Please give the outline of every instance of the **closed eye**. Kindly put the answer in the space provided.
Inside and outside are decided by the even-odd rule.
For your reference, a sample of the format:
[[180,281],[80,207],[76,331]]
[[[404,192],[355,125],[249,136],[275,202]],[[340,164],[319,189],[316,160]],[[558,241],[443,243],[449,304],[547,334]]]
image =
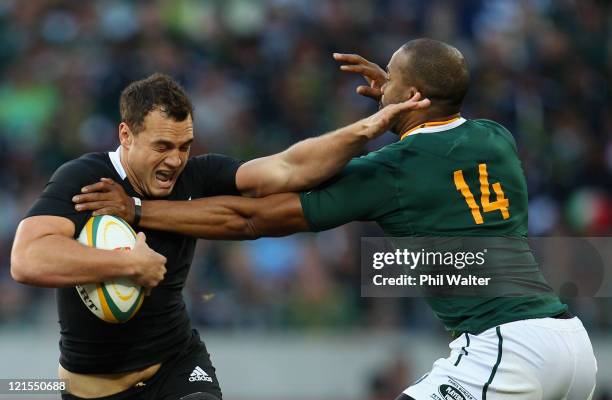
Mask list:
[[[157,140],[152,143],[152,148],[156,151],[161,153],[177,148],[176,144],[170,141],[164,140]],[[193,141],[193,138],[185,142],[184,142],[178,146],[179,151],[186,152],[190,150],[191,145]]]

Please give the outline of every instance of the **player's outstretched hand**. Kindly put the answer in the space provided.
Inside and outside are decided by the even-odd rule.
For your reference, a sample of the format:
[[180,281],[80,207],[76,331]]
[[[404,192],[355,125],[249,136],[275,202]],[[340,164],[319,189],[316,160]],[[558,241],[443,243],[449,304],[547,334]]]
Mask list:
[[423,109],[429,107],[431,103],[429,99],[421,99],[421,94],[417,92],[408,100],[400,103],[390,104],[381,109],[376,113],[366,119],[362,120],[364,125],[366,135],[371,139],[383,133],[391,128],[401,113],[411,110]]
[[356,88],[356,92],[361,95],[380,101],[382,94],[381,88],[388,79],[386,71],[376,64],[368,60],[357,54],[348,54],[334,53],[333,58],[337,61],[345,63],[339,67],[341,71],[361,74],[369,85],[361,85]]
[[113,215],[121,218],[130,224],[134,222],[135,210],[134,199],[127,195],[125,191],[121,185],[108,178],[102,178],[99,182],[83,187],[80,194],[74,196],[72,200],[76,203],[75,208],[78,211],[93,211],[93,216],[102,215]]
[[137,236],[136,243],[132,250],[128,252],[133,270],[132,277],[137,285],[143,286],[146,290],[146,294],[149,294],[151,289],[159,284],[160,281],[163,280],[166,270],[165,266],[167,258],[151,249],[146,243],[146,235],[141,231]]

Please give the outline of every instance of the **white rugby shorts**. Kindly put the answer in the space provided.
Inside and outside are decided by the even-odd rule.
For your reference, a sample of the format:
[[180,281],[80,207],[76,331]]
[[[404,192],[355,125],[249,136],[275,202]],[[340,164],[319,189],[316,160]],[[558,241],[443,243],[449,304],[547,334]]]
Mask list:
[[570,319],[541,318],[511,322],[491,328],[477,335],[463,334],[449,344],[451,351],[449,358],[435,360],[432,370],[403,392],[416,400],[581,400],[591,399],[595,388],[597,365],[590,339],[580,320],[575,317]]

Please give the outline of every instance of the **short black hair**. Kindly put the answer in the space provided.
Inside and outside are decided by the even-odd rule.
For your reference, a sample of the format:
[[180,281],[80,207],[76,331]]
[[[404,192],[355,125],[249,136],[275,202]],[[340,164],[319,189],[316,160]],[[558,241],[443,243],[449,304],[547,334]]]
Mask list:
[[437,106],[450,113],[459,111],[469,86],[470,79],[468,66],[466,60],[458,49],[444,42],[426,38],[419,38],[406,43],[400,48],[405,53],[407,61],[403,74],[405,83],[415,86],[423,96],[429,98],[432,102],[432,106]]
[[155,73],[144,79],[133,82],[122,91],[120,98],[120,112],[122,121],[128,124],[133,133],[139,133],[144,127],[144,120],[148,113],[155,110],[160,110],[167,116],[178,122],[183,121],[189,116],[193,117],[193,106],[184,89],[173,79],[167,75],[159,73]]

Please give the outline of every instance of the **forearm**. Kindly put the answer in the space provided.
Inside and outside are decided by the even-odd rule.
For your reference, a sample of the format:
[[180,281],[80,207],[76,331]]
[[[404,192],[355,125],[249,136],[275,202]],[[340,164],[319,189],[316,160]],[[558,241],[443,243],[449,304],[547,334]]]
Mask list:
[[48,235],[34,241],[25,248],[14,247],[12,255],[11,268],[13,276],[17,281],[30,285],[46,287],[62,287],[80,284],[106,281],[121,276],[131,276],[132,271],[127,258],[121,251],[112,251],[93,248],[85,246],[70,238],[58,235]]
[[234,196],[220,196],[188,201],[142,201],[142,214],[139,226],[141,228],[166,231],[206,239],[254,239],[255,233],[249,225],[249,218]]
[[417,92],[407,101],[386,106],[371,116],[352,124],[316,138],[307,139],[294,145],[282,153],[249,161],[238,168],[236,176],[236,185],[242,194],[255,197],[259,197],[276,193],[296,192],[312,188],[332,177],[342,169],[350,159],[359,154],[368,140],[375,138],[389,129],[394,123],[400,114],[406,111],[428,107],[431,102],[427,99],[419,100],[421,94]]
[[234,196],[219,196],[187,201],[142,201],[142,215],[139,226],[148,229],[165,231],[207,239],[221,239],[230,240],[253,239],[264,236],[282,236],[301,231],[308,230],[297,195],[293,193],[285,193],[258,199],[246,198]]
[[304,140],[295,144],[280,154],[290,170],[286,187],[284,191],[299,191],[314,187],[335,175],[354,157],[362,153],[367,142],[374,137],[370,127],[366,126],[362,120],[321,136]]
[[336,174],[354,157],[362,153],[367,142],[382,130],[367,124],[365,119],[321,136],[307,139],[293,145],[283,152],[273,155],[252,160],[244,164],[239,168],[236,179],[238,189],[245,195],[253,197],[262,197],[277,193],[297,192],[314,187],[327,180]]

